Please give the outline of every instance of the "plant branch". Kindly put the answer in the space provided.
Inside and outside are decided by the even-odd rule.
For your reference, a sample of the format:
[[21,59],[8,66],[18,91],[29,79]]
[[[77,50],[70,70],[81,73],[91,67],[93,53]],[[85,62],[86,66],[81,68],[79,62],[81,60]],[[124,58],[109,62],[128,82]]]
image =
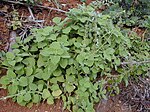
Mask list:
[[[40,5],[33,5],[41,8],[50,9],[48,10],[53,10],[64,13],[66,13],[68,12],[60,9],[59,9],[51,7],[48,7]],[[2,1],[14,4],[18,4],[26,6],[30,6],[26,3],[23,3],[18,1],[4,0],[2,0]],[[31,5],[31,4],[30,3],[30,5]]]
[[150,60],[146,60],[148,61],[142,61],[138,62],[136,61],[126,62],[122,62],[121,65],[130,65],[128,64],[132,65],[136,64],[139,65],[147,63],[150,63]]

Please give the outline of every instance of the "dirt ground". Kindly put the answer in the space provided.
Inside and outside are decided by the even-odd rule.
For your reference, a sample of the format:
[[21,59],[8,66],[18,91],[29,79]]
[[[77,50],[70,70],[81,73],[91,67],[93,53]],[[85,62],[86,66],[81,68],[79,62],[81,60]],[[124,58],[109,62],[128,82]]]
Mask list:
[[[47,8],[31,7],[34,16],[36,20],[44,20],[44,22],[38,24],[32,21],[29,21],[31,14],[26,6],[18,4],[12,4],[4,2],[0,2],[0,51],[3,50],[7,51],[9,49],[9,45],[11,41],[11,33],[15,31],[17,35],[22,36],[25,32],[26,34],[28,30],[36,25],[39,27],[48,25],[52,25],[51,21],[53,17],[58,16],[64,18],[65,14],[61,12],[52,10],[48,10]],[[63,105],[62,101],[58,100],[55,103],[55,105],[49,105],[43,102],[39,104],[35,105],[34,104],[32,108],[24,107],[23,107],[14,102],[10,99],[5,99],[7,100],[0,100],[0,112],[68,112],[65,110],[63,110]],[[126,96],[128,95],[122,94],[128,91],[129,93],[129,89],[126,88],[123,93],[117,96],[111,98],[107,100],[103,100],[99,103],[95,105],[95,108],[96,112],[137,112],[136,108],[138,108],[138,107],[131,107],[130,104],[132,104],[132,106],[134,106],[136,103],[130,100],[131,101],[125,102],[128,100],[123,98],[127,98],[132,99]],[[81,3],[80,0],[59,0],[59,6],[58,5],[57,7],[55,3],[50,3],[45,0],[43,0],[43,4],[41,4],[41,6],[48,7],[53,7],[57,8],[60,7],[62,10],[67,11],[71,8],[76,7],[78,6],[76,5]],[[12,16],[11,12],[15,9],[18,13],[19,11],[19,20],[20,18],[22,24],[18,29],[14,30],[10,27],[10,25],[12,20]],[[4,96],[7,96],[7,92],[6,90],[0,89],[0,98]],[[88,4],[93,0],[86,0],[86,3]],[[146,110],[147,111],[143,110],[139,112],[148,112],[147,108]],[[146,106],[150,106],[149,102],[145,104]],[[130,86],[128,88],[134,92]],[[142,102],[141,104],[137,103],[142,106]],[[148,99],[144,99],[148,101],[149,101]],[[4,71],[3,74],[1,75],[4,75]],[[142,94],[144,93],[139,93]],[[144,102],[143,105],[144,106]]]

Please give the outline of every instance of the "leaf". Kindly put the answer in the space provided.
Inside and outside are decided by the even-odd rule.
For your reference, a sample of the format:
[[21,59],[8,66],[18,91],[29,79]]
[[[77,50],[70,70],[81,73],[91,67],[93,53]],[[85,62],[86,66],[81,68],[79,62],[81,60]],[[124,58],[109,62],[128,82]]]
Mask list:
[[75,42],[74,45],[78,48],[80,48],[82,46],[81,43],[77,42]]
[[32,67],[28,66],[30,67],[26,67],[26,75],[29,76],[33,73],[33,71]]
[[76,87],[70,84],[65,84],[65,86],[66,90],[70,93],[74,91],[75,88]]
[[86,53],[82,52],[84,53],[82,53],[78,55],[77,54],[76,60],[82,65],[86,55]]
[[53,28],[52,26],[45,26],[47,27],[43,28],[42,35],[47,36],[51,33],[49,32],[52,32]]
[[15,60],[11,61],[8,61],[8,62],[11,66],[15,66],[16,62]]
[[103,54],[105,59],[109,60],[110,62],[111,60],[112,59],[110,54],[108,52],[104,52],[104,54]]
[[82,68],[83,70],[86,74],[90,73],[90,71],[88,67],[84,67]]
[[37,61],[37,64],[38,68],[39,68],[45,65],[45,63],[42,56],[40,54],[39,57]]
[[45,72],[41,74],[43,79],[46,80],[48,80],[50,78],[51,74],[52,73]]
[[44,89],[42,94],[42,98],[45,99],[46,99],[51,96],[50,91],[48,89]]
[[11,52],[7,52],[6,54],[6,58],[9,60],[13,60],[15,57],[15,55]]
[[30,76],[28,76],[28,78],[29,84],[33,83],[34,79],[34,76],[32,75]]
[[94,61],[95,60],[91,60],[87,59],[88,60],[84,60],[84,64],[90,67],[93,65]]
[[29,37],[25,38],[23,42],[26,44],[26,43],[30,42],[33,38],[33,36],[27,36]]
[[67,51],[63,51],[65,52],[60,56],[63,58],[70,58],[71,57],[69,53]]
[[57,83],[57,79],[55,78],[51,78],[50,81],[51,83],[55,83],[56,84]]
[[64,82],[65,80],[63,75],[56,77],[56,80],[60,82]]
[[20,62],[24,59],[20,57],[16,57],[15,60],[16,62]]
[[30,93],[26,93],[24,96],[24,101],[30,101],[31,99],[31,94]]
[[61,95],[62,93],[63,92],[59,89],[57,90],[52,92],[52,95],[55,97],[57,97]]
[[55,24],[59,24],[61,22],[61,18],[59,17],[54,17],[56,18],[52,18],[54,19],[52,20]]
[[33,100],[32,98],[33,103],[39,103],[40,101],[40,96],[37,94],[33,94]]
[[37,90],[37,88],[38,88],[36,84],[32,83],[30,84],[29,85],[30,90],[34,90],[33,91]]
[[54,76],[60,76],[62,73],[63,72],[59,69],[56,69],[53,73]]
[[48,71],[52,73],[53,72],[57,69],[58,65],[59,64],[55,65],[51,62],[49,62],[48,67]]
[[54,42],[52,43],[51,43],[49,51],[50,54],[58,55],[62,55],[64,52],[64,51],[61,47],[60,43],[58,42]]
[[48,45],[48,43],[44,41],[42,42],[40,42],[36,44],[38,48],[42,48],[42,49]]
[[23,76],[19,79],[19,83],[21,87],[22,85],[24,87],[28,85],[28,81],[27,77],[23,77]]
[[54,99],[51,95],[49,98],[48,96],[47,103],[51,105],[52,104],[54,104]]
[[4,85],[8,85],[10,83],[10,79],[6,76],[2,76],[0,79],[0,84]]
[[109,48],[104,51],[108,54],[112,54],[116,51],[112,48]]
[[14,70],[9,69],[7,72],[7,76],[11,79],[12,79],[16,78],[16,74],[12,71]]
[[59,42],[64,46],[68,46],[69,44],[68,40],[68,36],[66,35],[60,35],[62,36],[58,38],[57,41]]
[[17,103],[19,103],[19,104],[23,101],[24,97],[23,95],[18,95],[17,98]]
[[18,87],[17,85],[9,85],[8,87],[8,91],[10,95],[13,95],[17,93]]
[[24,65],[23,64],[19,64],[13,68],[17,71],[22,69],[23,67],[24,69]]
[[52,34],[47,38],[54,41],[54,39],[55,41],[58,35],[58,33],[54,33],[56,34]]
[[42,36],[41,34],[36,34],[36,40],[37,42],[41,42],[45,40],[46,38],[46,36]]
[[57,84],[53,84],[50,89],[53,91],[55,91],[59,89],[59,85]]
[[64,29],[61,31],[65,34],[69,34],[70,30],[71,32],[71,27],[68,27]]
[[68,59],[64,59],[62,58],[59,63],[62,68],[66,68],[66,67],[68,64]]
[[22,61],[25,65],[34,67],[35,65],[35,59],[33,57],[30,57],[26,58]]
[[60,56],[52,56],[51,54],[50,59],[51,57],[51,62],[55,65],[59,63],[60,59]]
[[41,91],[43,90],[43,86],[45,86],[43,84],[39,84],[38,86],[38,90]]
[[40,54],[43,56],[50,56],[50,48],[47,47],[45,48],[44,49],[40,51]]

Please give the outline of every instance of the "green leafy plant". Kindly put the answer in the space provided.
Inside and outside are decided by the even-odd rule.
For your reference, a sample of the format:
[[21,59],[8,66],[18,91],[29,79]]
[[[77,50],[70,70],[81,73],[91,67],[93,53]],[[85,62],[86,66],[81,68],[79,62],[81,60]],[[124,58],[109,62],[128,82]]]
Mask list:
[[22,25],[22,24],[19,18],[19,12],[18,14],[17,10],[14,9],[11,13],[12,18],[11,22],[11,26],[13,30],[17,30],[16,29],[21,27]]
[[[104,13],[109,13],[112,17],[114,21],[114,23],[118,23],[119,25],[123,25],[132,27],[135,26],[144,27],[144,24],[147,20],[148,15],[150,15],[150,1],[148,0],[115,0],[110,0],[112,5],[108,7],[107,10],[104,11]],[[113,5],[112,2],[112,1],[113,1]]]
[[[13,52],[7,52],[4,58],[3,64],[7,69],[7,75],[2,77],[0,80],[2,87],[7,89],[9,94],[6,98],[11,97],[13,98],[13,100],[21,105],[25,105],[33,103],[38,103],[42,100],[47,101],[48,104],[53,104],[55,101],[55,99],[62,99],[64,103],[64,107],[71,111],[76,112],[94,112],[94,103],[99,102],[99,100],[103,98],[106,99],[108,95],[113,95],[119,93],[118,85],[124,80],[127,86],[128,82],[128,78],[131,76],[137,77],[135,76],[143,74],[148,74],[148,69],[149,65],[146,63],[137,65],[132,63],[134,61],[144,61],[149,59],[149,55],[148,50],[150,48],[149,44],[145,42],[141,42],[138,38],[133,35],[129,38],[127,33],[121,31],[118,27],[114,26],[110,16],[108,15],[103,15],[97,12],[96,12],[94,8],[90,6],[80,5],[79,8],[71,9],[69,13],[67,13],[67,17],[63,21],[60,17],[55,17],[52,21],[56,24],[53,26],[49,26],[42,29],[32,29],[32,33],[26,39],[22,40],[19,38],[16,39],[16,43],[12,46]],[[128,64],[123,64],[123,62],[131,62]],[[115,71],[116,73],[112,75],[112,71]]]

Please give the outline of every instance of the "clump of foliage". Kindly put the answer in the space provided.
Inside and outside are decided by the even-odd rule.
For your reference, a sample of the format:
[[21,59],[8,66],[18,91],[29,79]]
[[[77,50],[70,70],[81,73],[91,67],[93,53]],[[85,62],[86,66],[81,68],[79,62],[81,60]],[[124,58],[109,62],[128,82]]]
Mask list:
[[[112,5],[108,7],[108,9],[104,11],[104,13],[108,13],[113,16],[112,17],[114,21],[114,23],[117,23],[121,25],[132,26],[137,26],[144,27],[144,24],[147,20],[147,18],[150,14],[150,0],[110,0],[108,3],[110,2]],[[111,3],[113,2],[114,4]]]
[[[118,27],[114,26],[110,16],[108,15],[103,15],[95,11],[95,9],[89,5],[90,6],[81,5],[78,9],[76,8],[70,10],[66,19],[62,20],[58,17],[54,17],[53,21],[55,25],[46,27],[42,29],[32,29],[32,33],[24,40],[16,39],[16,43],[12,46],[13,52],[7,52],[4,58],[3,65],[8,69],[7,74],[0,79],[0,82],[4,88],[8,89],[9,96],[7,97],[12,97],[14,101],[15,101],[21,105],[25,105],[33,103],[38,103],[42,100],[47,101],[48,104],[53,104],[55,101],[55,99],[62,99],[64,103],[64,107],[71,111],[76,112],[94,112],[94,103],[99,102],[100,99],[105,98],[109,95],[113,95],[119,93],[118,85],[124,80],[127,86],[128,82],[128,78],[131,76],[143,75],[148,74],[148,69],[149,65],[147,63],[136,65],[131,62],[134,61],[144,61],[148,60],[149,56],[148,49],[150,48],[149,44],[145,42],[141,42],[139,38],[135,37],[134,35],[129,38],[127,34],[123,34]],[[132,63],[126,64],[122,64],[123,61],[128,62]],[[112,70],[116,72],[115,74],[112,74]]]

